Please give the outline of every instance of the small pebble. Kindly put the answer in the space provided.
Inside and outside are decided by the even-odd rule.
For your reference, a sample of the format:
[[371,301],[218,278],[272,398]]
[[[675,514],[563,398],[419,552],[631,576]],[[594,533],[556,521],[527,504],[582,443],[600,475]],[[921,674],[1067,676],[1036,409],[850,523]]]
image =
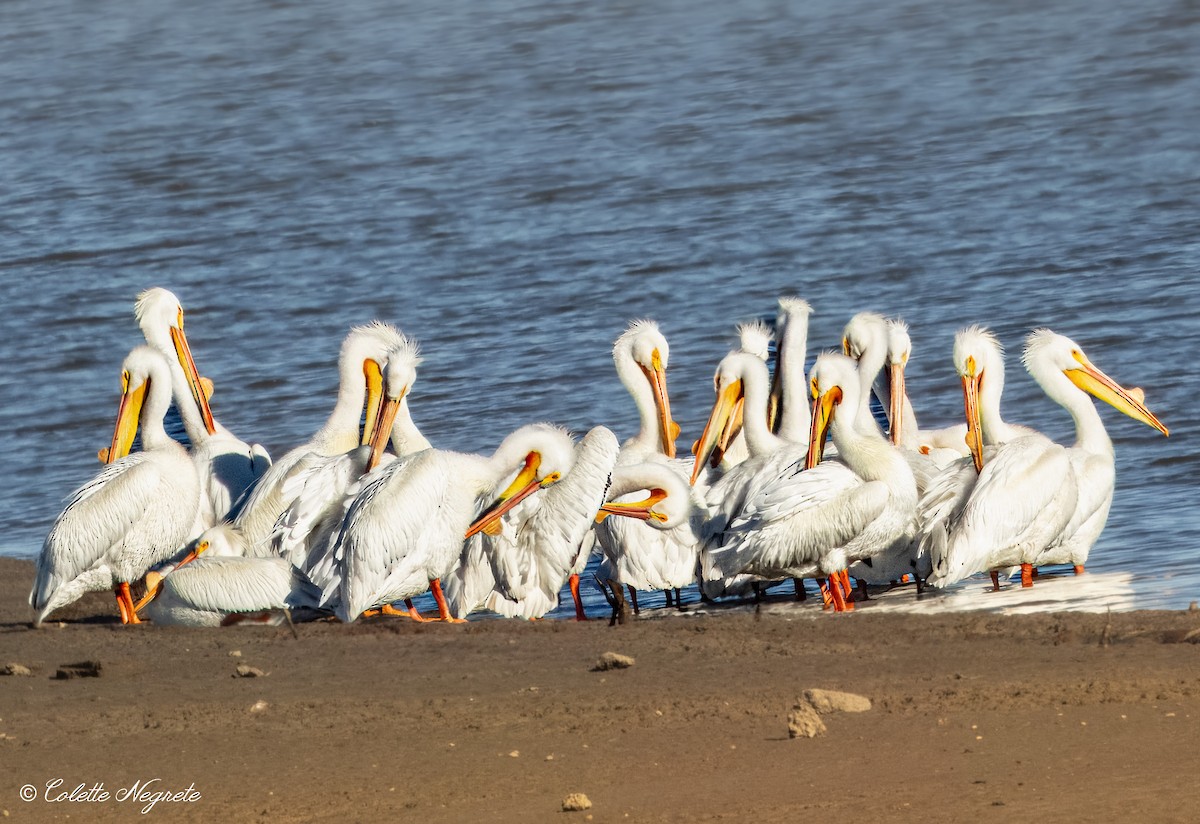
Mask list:
[[570,793],[562,800],[562,811],[568,812],[588,810],[592,807],[592,803],[588,797],[582,793]]
[[18,663],[9,663],[0,674],[15,676],[32,676],[32,671],[27,667]]
[[249,711],[253,713],[261,712],[266,710],[269,706],[268,702],[262,700],[258,700],[255,704],[251,706]]
[[239,664],[236,669],[236,677],[248,678],[251,677],[263,677],[268,674],[258,668],[243,664]]
[[514,750],[509,753],[509,757],[516,758],[520,756],[520,754],[518,750]]
[[592,671],[605,671],[613,669],[622,669],[632,667],[635,662],[634,658],[613,652],[604,652],[598,660]]
[[242,657],[242,652],[239,650],[233,650],[229,652],[229,656],[232,657],[238,658]]

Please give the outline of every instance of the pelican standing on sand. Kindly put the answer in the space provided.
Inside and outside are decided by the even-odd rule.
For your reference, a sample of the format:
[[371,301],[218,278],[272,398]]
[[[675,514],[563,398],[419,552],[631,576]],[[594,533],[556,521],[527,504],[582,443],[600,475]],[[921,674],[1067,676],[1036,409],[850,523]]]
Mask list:
[[271,462],[268,452],[259,444],[250,445],[237,438],[216,420],[209,405],[208,387],[203,386],[184,331],[184,311],[177,297],[165,288],[155,287],[140,293],[135,304],[135,316],[147,343],[163,355],[170,365],[173,398],[189,442],[191,455],[200,479],[201,497],[193,536],[213,525],[226,515],[235,501],[265,473]]
[[[122,364],[122,395],[105,469],[89,483],[75,491],[63,512],[57,517],[39,555],[30,604],[38,612],[34,626],[40,625],[49,613],[91,591],[114,587],[122,623],[139,623],[128,584],[140,578],[153,565],[171,556],[188,540],[199,504],[199,481],[194,464],[182,446],[168,436],[162,423],[171,402],[171,370],[165,357],[146,345],[133,348]],[[129,455],[134,438],[140,428],[143,450]]]
[[[508,436],[490,457],[430,449],[383,466],[370,476],[346,513],[333,551],[343,559],[338,591],[322,590],[322,603],[328,603],[337,595],[336,615],[347,623],[368,610],[387,607],[432,589],[442,620],[452,620],[439,580],[450,571],[476,518],[487,523],[539,488],[556,482],[570,465],[572,444],[563,431],[543,424],[525,426]],[[500,484],[516,472],[516,477],[499,496],[504,505],[493,507],[480,516],[488,501],[496,501]]]
[[945,538],[945,569],[930,581],[944,587],[973,573],[1020,564],[1023,586],[1031,586],[1034,565],[1069,562],[1081,573],[1088,553],[1104,527],[1116,482],[1113,446],[1089,394],[1167,435],[1169,430],[1145,407],[1141,391],[1123,388],[1091,363],[1078,345],[1066,337],[1042,328],[1028,335],[1024,357],[1026,368],[1049,397],[1068,411],[1076,424],[1076,442],[1071,448],[1058,445],[1041,436],[1022,436],[1000,446],[985,462],[974,489],[953,528]]
[[[623,444],[617,463],[621,465],[657,461],[673,468],[685,479],[692,468],[689,462],[675,460],[675,442],[679,429],[672,418],[666,384],[669,349],[666,339],[653,321],[643,320],[632,323],[613,345],[613,358],[618,377],[635,402],[641,424],[638,433]],[[699,547],[698,535],[688,528],[664,532],[630,518],[610,519],[596,526],[597,540],[605,557],[609,580],[622,621],[625,617],[624,598],[619,586],[628,586],[633,607],[637,612],[636,589],[660,589],[668,592],[668,604],[672,592],[695,581]],[[695,504],[702,507],[702,500],[697,496]]]

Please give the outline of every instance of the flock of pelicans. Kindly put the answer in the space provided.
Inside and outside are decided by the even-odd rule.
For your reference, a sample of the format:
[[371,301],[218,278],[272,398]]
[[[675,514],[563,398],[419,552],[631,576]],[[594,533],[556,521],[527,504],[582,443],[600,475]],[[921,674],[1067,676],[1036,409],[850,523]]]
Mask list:
[[[122,395],[111,445],[99,454],[105,469],[74,493],[44,542],[30,599],[39,623],[90,590],[114,589],[122,621],[213,626],[307,609],[348,621],[379,612],[423,620],[410,599],[431,590],[442,621],[457,621],[481,606],[507,616],[539,617],[555,607],[567,581],[580,619],[579,577],[593,552],[603,555],[598,580],[621,622],[639,590],[663,590],[678,603],[679,588],[698,582],[703,599],[742,594],[791,578],[802,598],[805,578],[818,579],[825,607],[846,611],[873,586],[907,581],[943,587],[976,573],[990,572],[994,583],[1020,569],[1022,585],[1030,586],[1038,566],[1070,564],[1079,574],[1106,521],[1114,489],[1114,449],[1089,394],[1168,435],[1137,389],[1125,389],[1098,369],[1072,340],[1043,328],[1028,335],[1022,360],[1033,379],[1074,418],[1077,440],[1069,447],[1000,417],[1004,356],[994,336],[980,327],[963,328],[955,337],[953,361],[964,392],[966,423],[940,430],[919,429],[905,389],[904,369],[911,349],[906,326],[873,313],[859,313],[845,327],[841,353],[823,353],[805,376],[809,304],[781,297],[774,330],[759,322],[740,327],[741,343],[715,369],[715,405],[690,459],[678,459],[666,381],[669,345],[653,321],[636,321],[614,342],[614,366],[640,412],[640,431],[621,446],[612,431],[596,426],[575,443],[565,430],[542,423],[518,428],[488,457],[433,449],[414,424],[407,405],[420,361],[416,344],[388,324],[353,328],[341,346],[337,400],[326,422],[309,441],[272,462],[263,448],[242,442],[217,422],[209,406],[212,384],[199,375],[183,332],[184,311],[173,293],[157,287],[140,294],[134,310],[147,344],[133,348],[122,365]],[[172,404],[186,432],[187,449],[166,432]],[[874,394],[887,412],[886,435],[869,409]],[[130,584],[146,592],[135,604]]]

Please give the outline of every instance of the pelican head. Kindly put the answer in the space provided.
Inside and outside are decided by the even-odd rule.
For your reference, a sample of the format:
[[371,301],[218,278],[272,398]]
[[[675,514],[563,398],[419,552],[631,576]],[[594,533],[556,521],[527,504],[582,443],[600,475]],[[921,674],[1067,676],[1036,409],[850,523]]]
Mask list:
[[575,455],[573,441],[565,429],[548,424],[531,424],[517,430],[504,440],[493,455],[492,461],[508,473],[503,477],[512,479],[493,503],[469,528],[465,536],[468,538],[481,531],[491,534],[499,527],[499,519],[532,494],[559,481],[574,465]]
[[212,386],[201,377],[195,364],[184,330],[184,311],[176,295],[163,287],[153,287],[140,293],[135,303],[135,316],[146,340],[151,345],[165,350],[168,338],[175,353],[194,401],[199,411],[205,428],[210,435],[216,433],[216,427],[208,399]]
[[344,340],[339,353],[339,373],[345,377],[362,372],[365,389],[364,402],[366,427],[361,434],[360,445],[368,444],[371,436],[370,426],[377,420],[383,395],[383,369],[390,351],[414,345],[394,326],[378,321],[364,325],[353,327]]
[[[662,452],[669,458],[675,458],[675,439],[678,435],[679,427],[672,419],[665,375],[669,358],[669,345],[655,322],[648,320],[640,320],[632,323],[616,341],[613,350],[614,361],[620,374],[624,363],[631,362],[636,365],[644,379],[649,384],[655,408]],[[626,382],[633,377],[621,376]]]
[[1093,364],[1073,340],[1047,329],[1037,329],[1027,337],[1023,360],[1028,370],[1040,384],[1047,373],[1061,372],[1078,388],[1107,403],[1127,415],[1156,429],[1166,436],[1170,432],[1144,404],[1144,392],[1139,388],[1124,388]]
[[890,440],[895,445],[900,445],[904,422],[903,418],[904,402],[906,394],[905,369],[911,354],[911,341],[907,324],[901,320],[896,319],[887,321],[887,364],[889,372],[889,402]]
[[983,442],[980,397],[981,390],[986,374],[989,381],[1003,381],[1003,349],[996,337],[989,330],[974,324],[956,332],[953,354],[953,363],[962,383],[964,396],[964,404],[968,430],[966,438],[977,471],[981,471],[983,464]]
[[754,369],[765,371],[765,363],[754,355],[736,351],[730,353],[719,363],[714,376],[715,402],[701,437],[694,447],[695,459],[691,481],[693,485],[706,463],[724,451],[737,428],[735,424],[741,413],[745,398],[744,379],[748,371]]
[[[606,496],[606,501],[594,519],[600,524],[608,515],[619,515],[638,519],[657,529],[668,530],[686,522],[691,516],[692,509],[689,485],[668,465],[655,461],[615,467],[612,474],[612,483]],[[646,498],[631,502],[613,502],[612,499],[645,489]]]
[[[374,419],[368,418],[368,424],[363,440],[370,445],[370,454],[365,471],[370,471],[377,465],[392,432],[392,428],[401,405],[415,381],[417,368],[421,362],[418,344],[413,340],[401,335],[401,342],[386,353],[386,364],[382,372],[382,385],[379,391],[382,401],[377,403]],[[377,364],[374,360],[368,359],[366,363]],[[368,396],[368,415],[371,411]],[[370,380],[367,387],[370,394]]]
[[861,359],[864,353],[869,351],[884,354],[887,350],[887,320],[879,313],[864,311],[853,316],[844,328],[842,343],[842,353],[856,360]]
[[739,339],[740,351],[756,356],[765,361],[768,359],[773,335],[770,326],[761,319],[738,324],[737,331]]
[[[144,415],[150,413],[145,407],[153,383],[159,383],[170,388],[170,369],[166,360],[157,350],[145,345],[140,345],[131,350],[123,362],[121,376],[122,392],[110,448],[100,453],[105,463],[112,463],[128,455]],[[163,401],[163,408],[152,410],[153,414],[165,415],[167,402]]]
[[825,443],[839,407],[846,406],[852,419],[854,413],[853,404],[857,401],[858,379],[857,368],[853,359],[837,353],[827,352],[818,356],[810,373],[810,390],[813,401],[812,421],[808,453],[806,460],[806,470],[818,465],[823,457]]

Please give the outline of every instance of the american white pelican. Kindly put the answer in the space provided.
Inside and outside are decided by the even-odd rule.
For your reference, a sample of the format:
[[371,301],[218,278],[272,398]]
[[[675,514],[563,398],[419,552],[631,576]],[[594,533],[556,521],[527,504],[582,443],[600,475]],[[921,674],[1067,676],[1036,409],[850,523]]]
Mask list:
[[389,350],[403,347],[408,341],[390,324],[376,323],[353,328],[342,344],[338,359],[339,387],[336,403],[325,423],[308,442],[291,450],[276,461],[262,478],[235,506],[230,519],[243,532],[252,555],[268,558],[271,554],[271,536],[275,523],[290,501],[285,498],[284,489],[288,479],[325,458],[340,455],[365,442],[360,429],[365,402],[368,422],[375,420],[382,389],[382,368]]
[[135,316],[147,343],[165,356],[171,367],[171,381],[174,402],[190,444],[190,453],[199,475],[202,493],[193,535],[212,525],[224,517],[238,497],[264,474],[271,463],[267,450],[259,444],[250,445],[237,438],[216,420],[210,409],[207,388],[202,385],[184,330],[184,312],[177,297],[165,288],[155,287],[140,293],[135,304]]
[[444,590],[452,616],[463,618],[481,605],[508,617],[538,618],[557,606],[559,589],[571,574],[580,549],[604,500],[620,447],[614,434],[605,427],[594,427],[575,445],[570,467],[556,484],[526,499],[503,516],[494,530],[477,533],[464,543],[460,559],[444,582]]
[[[146,345],[133,348],[122,364],[122,396],[105,469],[89,483],[76,490],[50,530],[38,559],[36,576],[29,602],[37,612],[36,627],[55,609],[75,601],[86,592],[114,587],[123,623],[139,623],[130,595],[129,583],[142,577],[149,567],[173,554],[188,539],[199,503],[199,483],[195,467],[184,448],[168,436],[162,423],[171,401],[171,372],[166,358]],[[143,450],[129,455],[129,450],[140,428]]]
[[[718,365],[714,378],[717,399],[696,448],[693,476],[698,477],[736,408],[743,408],[743,433],[747,442],[749,458],[726,472],[703,491],[707,518],[701,526],[701,587],[711,598],[741,592],[763,578],[739,573],[728,575],[714,569],[710,552],[724,543],[724,533],[729,524],[739,517],[748,496],[753,496],[758,485],[781,473],[789,473],[802,464],[808,452],[807,437],[804,443],[792,443],[770,431],[767,425],[769,382],[766,365],[742,353],[734,352],[726,356]],[[780,362],[779,368],[796,365],[796,359]],[[794,383],[794,376],[786,382]]]
[[[654,460],[672,467],[685,479],[692,470],[691,461],[675,460],[675,440],[679,429],[671,417],[666,381],[669,350],[666,340],[654,322],[636,321],[614,342],[613,359],[619,377],[638,408],[641,425],[638,434],[624,443],[618,458],[618,466]],[[663,589],[669,592],[695,582],[699,547],[698,537],[689,525],[665,532],[634,519],[607,519],[596,527],[596,536],[611,575],[609,585],[622,584],[630,587],[630,598],[637,610],[635,589]],[[702,507],[702,498],[696,497],[695,504]]]
[[[494,507],[482,520],[495,517],[540,487],[555,483],[572,459],[572,444],[563,431],[553,427],[535,424],[520,428],[504,440],[490,458],[429,448],[381,467],[365,479],[362,489],[346,513],[333,551],[343,565],[335,613],[344,621],[352,621],[364,612],[432,590],[442,619],[452,621],[439,583],[460,556],[466,535],[486,502],[496,500],[499,486],[516,471],[516,477],[499,496],[506,507]],[[325,588],[322,593],[322,603],[332,602],[335,593]]]
[[1023,359],[1027,369],[1048,396],[1069,411],[1076,424],[1076,444],[1068,449],[1039,436],[1019,437],[1002,445],[985,458],[975,488],[945,540],[946,568],[935,581],[944,586],[976,572],[1020,564],[1023,586],[1032,585],[1032,568],[1042,563],[1074,563],[1080,572],[1087,554],[1102,529],[1111,503],[1115,471],[1112,445],[1098,413],[1087,393],[1167,435],[1168,431],[1144,405],[1141,390],[1126,390],[1094,366],[1072,340],[1045,329],[1029,334]]
[[221,523],[207,530],[189,545],[188,563],[184,566],[169,564],[147,574],[147,595],[136,607],[158,625],[193,626],[221,626],[247,619],[279,618],[280,611],[316,606],[319,590],[308,581],[303,574],[285,559],[246,557],[241,533],[228,524]]
[[[966,422],[964,440],[971,452],[970,457],[960,458],[942,467],[929,482],[919,502],[919,541],[921,558],[927,559],[932,573],[931,583],[945,587],[951,562],[945,555],[948,535],[954,529],[975,486],[985,461],[1000,445],[1021,437],[1035,437],[1049,443],[1048,439],[1029,427],[1011,424],[1003,419],[1000,406],[1005,379],[1003,348],[991,332],[979,326],[969,326],[956,332],[953,354],[953,364],[962,384]],[[999,571],[992,571],[995,588],[999,587]]]
[[[748,487],[739,507],[732,508],[707,545],[709,574],[724,577],[747,573],[769,578],[829,576],[835,609],[846,609],[845,568],[855,561],[870,559],[878,566],[905,552],[913,534],[916,499],[915,483],[906,462],[878,431],[863,433],[854,422],[860,407],[860,379],[852,359],[827,352],[816,359],[811,375],[815,415],[805,461],[779,465],[789,452],[769,461],[763,471]],[[765,380],[765,374],[745,384],[747,408],[760,405],[758,384]],[[827,434],[831,434],[843,463],[820,461]]]

